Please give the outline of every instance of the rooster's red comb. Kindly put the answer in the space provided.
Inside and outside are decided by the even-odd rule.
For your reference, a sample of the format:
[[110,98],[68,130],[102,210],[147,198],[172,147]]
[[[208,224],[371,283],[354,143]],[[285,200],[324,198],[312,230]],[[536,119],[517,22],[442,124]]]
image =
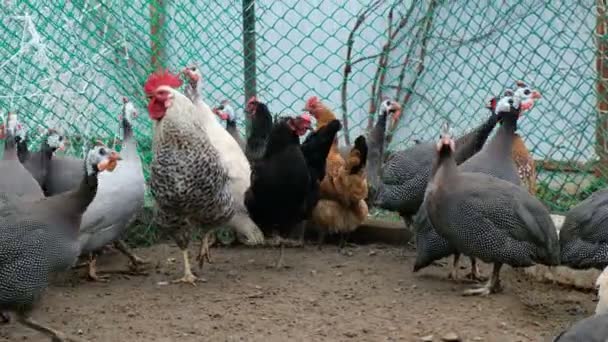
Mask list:
[[173,88],[177,88],[181,86],[182,82],[178,75],[173,74],[168,70],[163,71],[158,71],[151,74],[146,81],[144,85],[144,92],[147,94],[154,92],[158,87],[163,86],[169,86]]
[[306,102],[306,106],[307,108],[311,108],[314,107],[320,103],[320,102],[317,96],[311,96]]
[[257,102],[257,100],[256,96],[252,96],[247,102],[248,105],[253,103],[256,102]]
[[312,118],[310,114],[306,113],[304,113],[300,115],[300,118],[307,122],[312,122]]

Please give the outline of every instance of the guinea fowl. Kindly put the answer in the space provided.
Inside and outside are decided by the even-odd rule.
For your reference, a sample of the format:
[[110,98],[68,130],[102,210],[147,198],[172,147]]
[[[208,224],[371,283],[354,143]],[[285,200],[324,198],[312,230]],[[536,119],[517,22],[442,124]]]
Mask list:
[[[211,144],[219,153],[219,157],[222,164],[228,171],[229,183],[236,211],[227,225],[246,239],[240,241],[252,245],[263,243],[264,239],[263,233],[250,218],[244,203],[244,194],[250,185],[251,167],[245,155],[236,142],[217,120],[211,109],[201,98],[199,88],[202,77],[197,67],[192,66],[184,69],[183,73],[188,81],[185,90],[186,96],[192,101]],[[209,245],[210,238],[213,230],[204,236],[204,244]],[[210,261],[210,254],[208,248],[204,253],[207,261]]]
[[54,341],[71,341],[76,339],[68,337],[62,333],[32,320],[30,314],[48,286],[50,274],[67,270],[75,263],[80,252],[78,237],[80,224],[83,214],[95,196],[97,188],[97,174],[103,170],[112,171],[120,158],[116,152],[102,145],[97,145],[88,152],[85,164],[85,173],[78,188],[66,193],[34,201],[28,201],[16,198],[4,193],[1,195],[11,203],[0,210],[0,233],[2,237],[0,245],[0,310],[15,313],[18,322],[48,336]]
[[[460,165],[458,169],[463,172],[478,172],[490,175],[517,185],[522,185],[512,155],[512,151],[518,119],[523,112],[528,110],[534,105],[534,100],[540,98],[540,93],[527,88],[519,88],[515,94],[510,90],[505,91],[504,97],[498,103],[493,99],[490,103],[496,108],[490,108],[498,116],[501,126],[495,136],[484,146],[482,150]],[[454,258],[449,277],[457,280],[460,255],[454,247],[449,245],[447,241],[437,234],[428,218],[426,210],[426,203],[424,202],[414,219],[416,246],[416,261],[414,267],[414,273],[435,261],[453,254]],[[481,280],[475,258],[471,258],[471,272],[468,277],[475,280]],[[514,96],[517,100],[514,105],[509,104],[514,101]]]
[[21,126],[15,113],[9,112],[7,115],[6,122],[1,128],[0,139],[4,139],[5,142],[3,160],[0,161],[0,193],[4,193],[16,196],[25,200],[35,200],[45,197],[39,185],[29,172],[21,163],[18,158],[17,147],[17,133]]
[[561,263],[566,266],[576,269],[582,269],[593,268],[602,269],[608,266],[608,188],[594,193],[589,197],[568,211],[566,215],[564,223],[559,233],[561,249]]
[[[193,229],[210,228],[226,223],[234,217],[236,206],[231,190],[229,174],[221,159],[218,151],[211,142],[206,132],[204,120],[191,100],[175,89],[181,86],[182,82],[177,75],[166,71],[151,74],[143,87],[149,99],[148,109],[150,118],[154,121],[153,156],[150,166],[150,176],[149,185],[156,202],[156,221],[161,229],[168,232],[174,238],[183,255],[184,276],[172,282],[194,284],[199,279],[192,273],[188,249]],[[208,247],[203,239],[198,259],[201,266]]]
[[242,138],[237,126],[236,115],[234,108],[230,104],[228,100],[223,100],[218,107],[213,109],[214,114],[215,114],[222,120],[226,121],[226,129],[228,132],[235,140],[243,151],[245,151],[245,142]]
[[266,104],[259,102],[255,96],[252,96],[248,101],[246,107],[246,112],[248,113],[251,126],[249,134],[247,138],[245,154],[251,165],[261,158],[264,154],[267,143],[270,136],[273,125],[273,119]]
[[551,266],[559,264],[559,243],[555,227],[545,206],[522,187],[501,179],[486,174],[475,172],[461,172],[458,168],[454,157],[455,145],[446,123],[442,130],[441,138],[436,147],[436,156],[432,173],[433,177],[429,184],[426,194],[426,209],[431,223],[439,235],[446,239],[458,251],[470,257],[476,257],[486,262],[494,264],[492,274],[487,284],[483,287],[466,291],[465,295],[485,295],[498,292],[501,288],[499,274],[503,263],[516,267],[527,267],[539,263]]
[[24,127],[23,125],[22,128],[18,130],[17,137],[17,152],[20,161],[38,183],[45,193],[45,185],[48,173],[50,162],[56,150],[63,150],[65,146],[64,142],[64,138],[60,133],[53,129],[49,129],[46,133],[44,137],[39,151],[34,152],[30,152],[28,148],[29,139]]
[[387,118],[390,114],[394,121],[399,117],[401,110],[401,106],[395,101],[386,98],[381,104],[377,122],[368,137],[368,144],[369,148],[368,150],[367,167],[366,167],[369,189],[368,200],[375,198],[376,189],[372,186],[380,184],[380,176],[385,153],[385,134],[387,123]]
[[292,118],[281,118],[274,124],[263,156],[252,166],[251,185],[245,194],[245,204],[251,217],[261,228],[266,236],[273,235],[277,238],[280,246],[280,256],[276,265],[277,269],[282,266],[284,242],[282,236],[291,235],[294,227],[310,217],[319,199],[319,182],[325,177],[325,168],[327,155],[337,132],[341,127],[339,120],[333,121],[316,132],[311,133],[301,146],[298,137],[305,134],[310,128],[311,117],[307,114]]
[[[415,215],[423,201],[426,187],[430,178],[433,161],[434,143],[422,143],[413,146],[405,150],[396,152],[390,155],[383,168],[380,183],[371,185],[376,191],[374,205],[384,209],[398,212],[404,219],[406,226],[411,226],[413,214]],[[462,163],[480,150],[499,119],[493,112],[487,120],[475,129],[456,140],[456,150],[455,159],[458,164]]]
[[97,195],[84,214],[81,225],[79,239],[82,255],[89,255],[89,270],[88,275],[91,280],[104,280],[105,276],[98,276],[96,268],[96,260],[98,252],[107,244],[113,243],[114,247],[129,258],[132,274],[136,274],[137,267],[147,262],[131,252],[124,241],[120,239],[138,212],[144,206],[145,183],[142,165],[137,149],[137,144],[133,135],[132,120],[137,117],[137,112],[134,106],[127,98],[123,98],[123,107],[120,119],[123,132],[123,138],[121,152],[122,161],[113,173],[103,173],[99,175]]

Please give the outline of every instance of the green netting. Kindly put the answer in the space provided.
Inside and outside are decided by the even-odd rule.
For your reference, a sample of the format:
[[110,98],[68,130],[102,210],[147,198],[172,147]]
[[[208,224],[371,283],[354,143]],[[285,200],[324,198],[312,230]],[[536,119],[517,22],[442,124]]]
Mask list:
[[[521,120],[521,133],[538,163],[538,195],[554,210],[565,210],[603,184],[608,155],[605,133],[607,103],[601,102],[608,71],[604,71],[606,36],[603,30],[605,16],[597,1],[500,1],[394,0],[390,1],[286,0],[199,1],[39,0],[9,1],[1,8],[0,77],[0,108],[17,111],[30,128],[44,126],[62,129],[73,143],[98,138],[110,140],[117,135],[120,98],[128,95],[145,114],[145,97],[140,86],[149,72],[162,65],[174,70],[196,62],[204,73],[204,96],[212,107],[225,97],[237,105],[240,118],[246,97],[256,93],[277,114],[299,113],[307,96],[318,95],[341,117],[347,118],[348,136],[351,140],[368,129],[381,96],[397,98],[404,106],[404,115],[394,131],[389,149],[399,149],[413,144],[413,139],[436,139],[439,122],[449,118],[458,134],[480,122],[488,115],[483,106],[488,98],[521,78],[543,92],[543,100]],[[151,124],[144,114],[137,121],[136,135],[144,161],[149,161]],[[82,144],[74,143],[69,153],[82,154]]]

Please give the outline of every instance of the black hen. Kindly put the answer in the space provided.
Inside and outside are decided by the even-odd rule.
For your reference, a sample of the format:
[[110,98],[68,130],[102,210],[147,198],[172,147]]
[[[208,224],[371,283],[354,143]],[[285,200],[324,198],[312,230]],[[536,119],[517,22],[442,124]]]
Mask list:
[[[302,117],[280,119],[273,126],[264,155],[252,166],[251,184],[245,195],[245,204],[253,221],[260,227],[266,236],[273,234],[283,236],[289,235],[294,227],[308,218],[319,199],[319,182],[325,177],[325,161],[331,145],[337,132],[342,127],[337,119],[316,132],[309,135],[304,143],[300,147],[299,138],[309,127],[310,122]],[[281,247],[281,255],[276,267],[281,267],[283,251]]]
[[257,101],[256,97],[252,97],[247,103],[246,110],[249,115],[251,125],[249,135],[246,142],[245,153],[247,158],[252,165],[263,156],[266,147],[273,128],[273,119],[268,108],[264,103]]

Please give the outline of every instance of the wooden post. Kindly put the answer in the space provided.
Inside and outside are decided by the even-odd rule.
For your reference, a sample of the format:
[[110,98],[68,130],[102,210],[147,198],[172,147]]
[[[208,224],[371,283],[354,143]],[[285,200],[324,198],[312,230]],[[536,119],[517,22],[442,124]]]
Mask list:
[[[255,23],[256,19],[255,14],[255,0],[242,0],[243,36],[243,47],[244,69],[244,87],[245,101],[257,94],[257,80],[256,57],[256,38]],[[247,133],[249,133],[250,127],[249,119],[247,117],[246,125],[247,129]]]
[[596,169],[596,175],[602,177],[608,176],[608,148],[607,144],[608,122],[608,49],[606,19],[606,0],[597,0],[596,45],[597,45],[596,60],[597,82],[597,118],[595,135],[596,139],[595,151],[599,158],[599,162]]
[[150,0],[150,27],[151,49],[151,64],[152,70],[157,70],[162,69],[165,65],[165,47],[164,26],[166,9],[164,0]]

